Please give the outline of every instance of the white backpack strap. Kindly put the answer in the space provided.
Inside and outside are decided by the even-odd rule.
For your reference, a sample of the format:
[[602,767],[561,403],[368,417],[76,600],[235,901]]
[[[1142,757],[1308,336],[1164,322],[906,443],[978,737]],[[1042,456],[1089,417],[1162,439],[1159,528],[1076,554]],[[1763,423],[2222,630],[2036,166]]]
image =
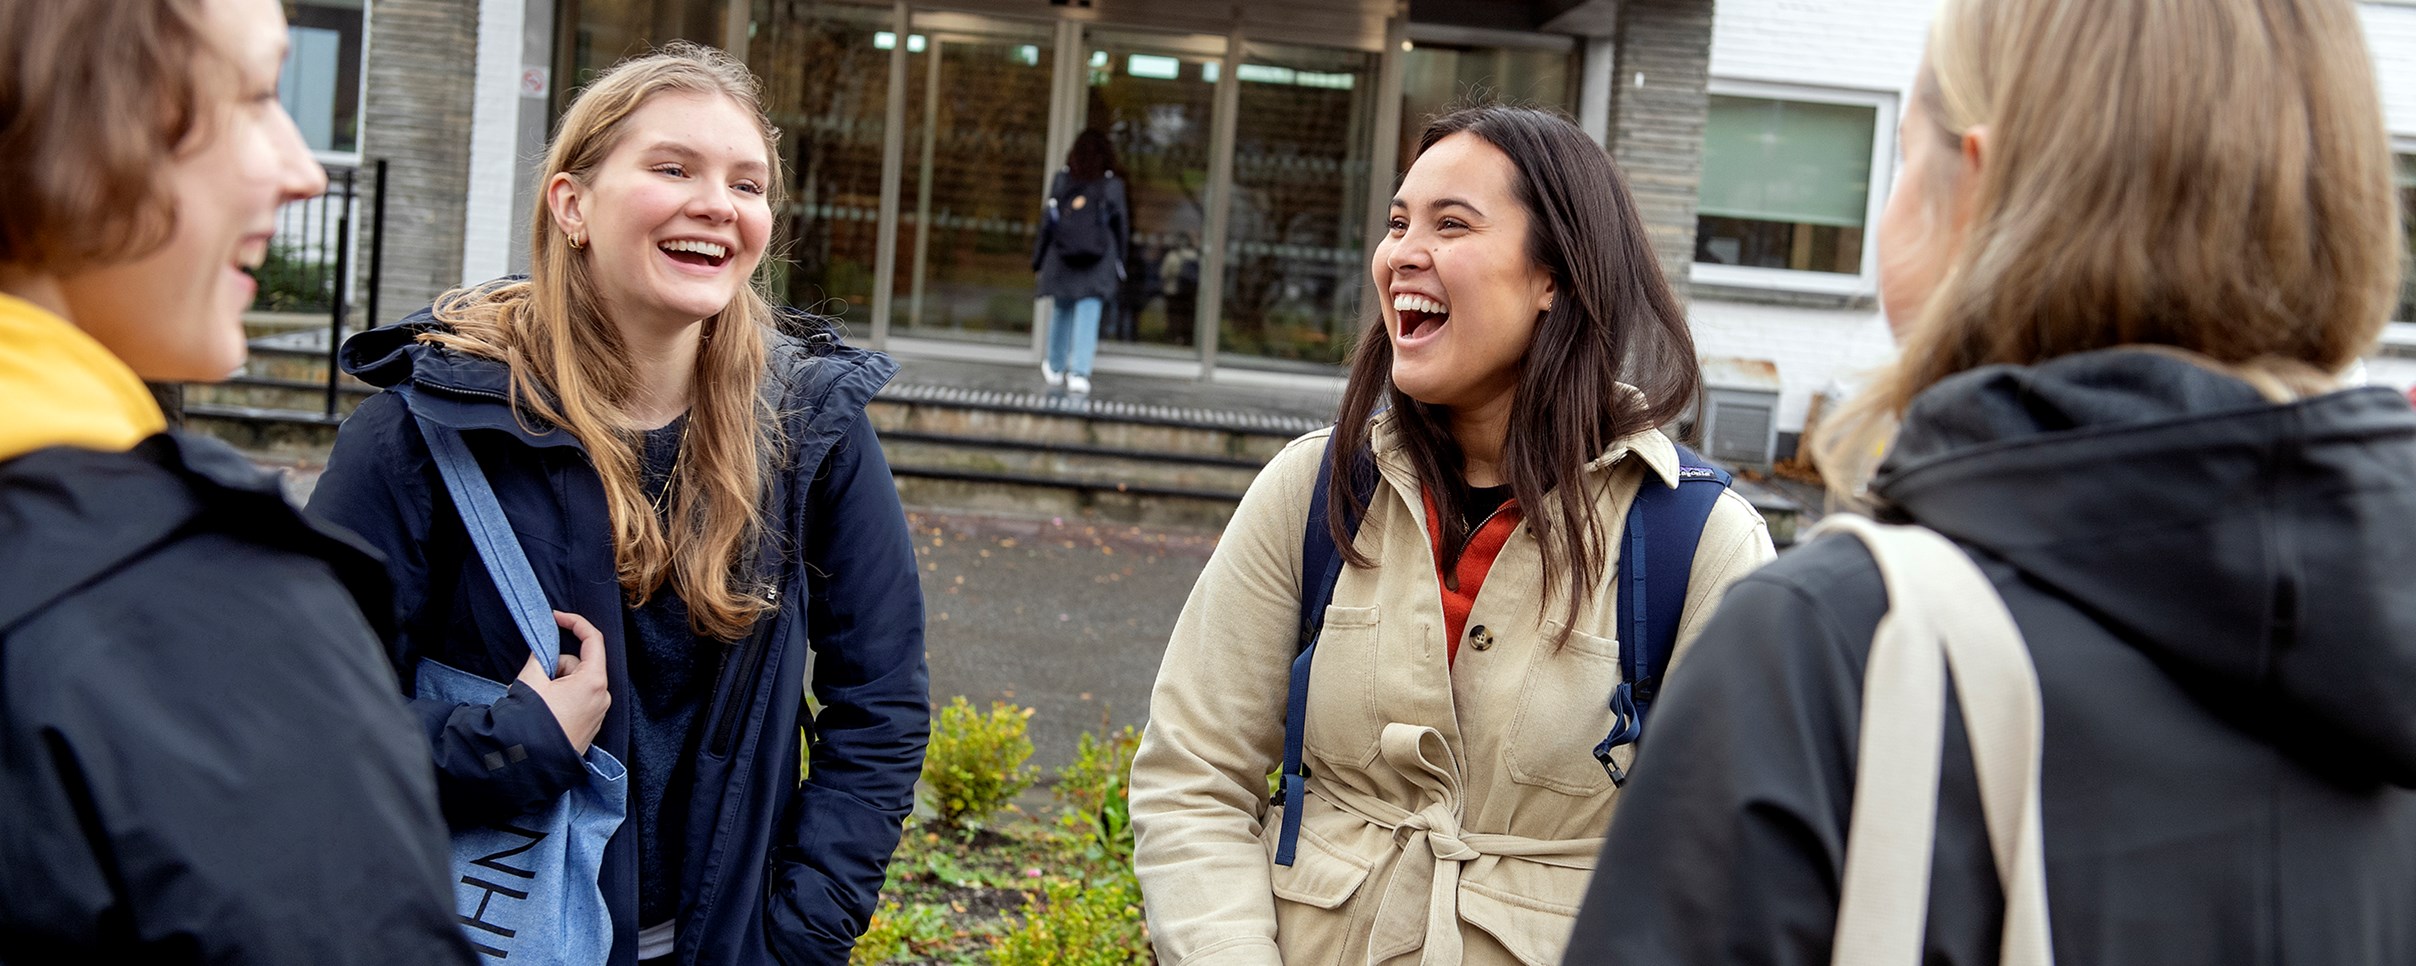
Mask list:
[[1814,533],[1845,532],[1863,541],[1876,561],[1891,606],[1875,633],[1865,680],[1857,773],[1833,960],[1835,966],[1913,966],[1920,962],[1928,903],[1948,669],[1969,736],[1989,839],[2006,901],[2000,961],[2005,966],[2048,966],[2052,958],[2046,903],[2039,787],[2042,727],[2038,682],[2026,645],[1994,588],[1960,548],[1928,528],[1879,524],[1865,517],[1841,514],[1826,518]]

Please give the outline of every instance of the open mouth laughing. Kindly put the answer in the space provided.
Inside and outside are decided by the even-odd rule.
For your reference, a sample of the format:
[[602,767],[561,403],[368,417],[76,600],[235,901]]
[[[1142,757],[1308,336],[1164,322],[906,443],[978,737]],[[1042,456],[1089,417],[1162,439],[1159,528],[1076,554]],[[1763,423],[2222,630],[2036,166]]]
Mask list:
[[1449,320],[1449,308],[1438,300],[1418,294],[1402,293],[1393,296],[1393,306],[1400,323],[1399,337],[1408,340],[1419,340],[1437,333]]
[[731,253],[727,246],[715,242],[693,239],[676,239],[659,244],[658,248],[674,261],[684,265],[702,268],[718,268],[727,263]]

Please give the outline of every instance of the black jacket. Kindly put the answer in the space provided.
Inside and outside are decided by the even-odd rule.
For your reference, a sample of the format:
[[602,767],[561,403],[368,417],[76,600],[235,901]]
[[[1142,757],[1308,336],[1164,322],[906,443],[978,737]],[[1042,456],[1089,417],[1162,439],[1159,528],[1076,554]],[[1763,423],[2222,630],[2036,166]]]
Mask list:
[[[2270,406],[2244,384],[2167,355],[2118,350],[1959,374],[1920,395],[1874,488],[1886,516],[1920,522],[1958,541],[1988,575],[2026,637],[2044,696],[2043,814],[2052,938],[2060,964],[2416,964],[2416,436],[2416,415],[2396,392],[2366,388]],[[1853,786],[1862,674],[1885,597],[1871,558],[1857,540],[1819,539],[1735,586],[1657,707],[1567,957],[1571,963],[1821,964],[1829,959]],[[1949,714],[1925,958],[1928,964],[1995,963],[2002,908],[1960,720]]]
[[349,538],[312,526],[283,497],[275,480],[216,442],[163,433],[122,454],[51,447],[0,464],[0,960],[9,963],[469,963],[471,954],[454,921],[442,825],[423,746],[398,700],[370,614],[383,622],[389,599],[381,566]]
[[[1120,292],[1130,240],[1130,216],[1126,189],[1123,180],[1109,171],[1098,184],[1099,211],[1059,210],[1055,218],[1102,218],[1110,243],[1109,250],[1095,262],[1079,268],[1067,265],[1055,250],[1054,243],[1058,229],[1054,220],[1044,217],[1035,242],[1032,264],[1038,276],[1038,294],[1055,298],[1062,307],[1083,298],[1098,297],[1112,305]],[[1076,185],[1069,170],[1062,169],[1053,176],[1049,199],[1069,198]]]
[[[865,406],[896,369],[887,357],[822,340],[811,343],[776,338],[767,383],[785,419],[789,452],[775,473],[770,532],[758,562],[777,582],[780,610],[722,653],[702,732],[689,815],[665,823],[687,828],[677,949],[683,964],[843,963],[871,913],[912,799],[929,723],[920,587],[904,515]],[[511,681],[528,656],[525,643],[474,551],[410,410],[458,429],[485,472],[552,606],[589,617],[605,638],[612,702],[595,745],[628,762],[632,690],[621,597],[603,488],[576,438],[511,408],[504,365],[414,341],[433,322],[424,311],[403,324],[362,332],[343,347],[346,369],[377,386],[412,385],[412,403],[393,391],[369,399],[345,424],[310,509],[360,534],[390,558],[402,626],[391,658],[408,694],[419,659],[428,658],[497,681]],[[490,708],[415,700],[447,817],[462,827],[498,820],[551,800],[585,774],[555,719],[527,686],[514,681],[506,698]],[[634,963],[638,889],[635,821],[629,821],[607,845],[601,883],[616,928],[613,963]],[[801,728],[812,735],[811,780],[799,781]],[[810,660],[819,715],[802,699]]]

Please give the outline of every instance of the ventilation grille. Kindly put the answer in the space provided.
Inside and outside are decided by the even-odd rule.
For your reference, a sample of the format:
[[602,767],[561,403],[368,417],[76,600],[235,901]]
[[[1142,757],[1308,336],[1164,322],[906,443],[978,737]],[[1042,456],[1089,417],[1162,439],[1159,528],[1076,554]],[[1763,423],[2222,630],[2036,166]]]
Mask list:
[[1714,391],[1709,397],[1706,433],[1711,458],[1726,462],[1768,465],[1773,458],[1774,400],[1763,398],[1739,399],[1735,395]]

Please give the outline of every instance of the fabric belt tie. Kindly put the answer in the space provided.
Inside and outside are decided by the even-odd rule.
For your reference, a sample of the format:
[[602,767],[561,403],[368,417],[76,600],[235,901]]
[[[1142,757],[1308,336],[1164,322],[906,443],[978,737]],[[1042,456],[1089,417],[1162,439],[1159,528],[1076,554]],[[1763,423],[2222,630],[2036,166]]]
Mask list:
[[1457,897],[1464,864],[1486,856],[1512,857],[1562,868],[1593,870],[1603,839],[1544,840],[1506,834],[1464,833],[1460,826],[1462,806],[1456,783],[1457,769],[1448,745],[1436,729],[1396,722],[1387,724],[1381,734],[1379,759],[1415,785],[1424,804],[1414,811],[1369,796],[1325,794],[1320,797],[1378,827],[1389,829],[1402,854],[1375,907],[1369,964],[1387,964],[1415,953],[1421,966],[1456,966],[1464,957]]

